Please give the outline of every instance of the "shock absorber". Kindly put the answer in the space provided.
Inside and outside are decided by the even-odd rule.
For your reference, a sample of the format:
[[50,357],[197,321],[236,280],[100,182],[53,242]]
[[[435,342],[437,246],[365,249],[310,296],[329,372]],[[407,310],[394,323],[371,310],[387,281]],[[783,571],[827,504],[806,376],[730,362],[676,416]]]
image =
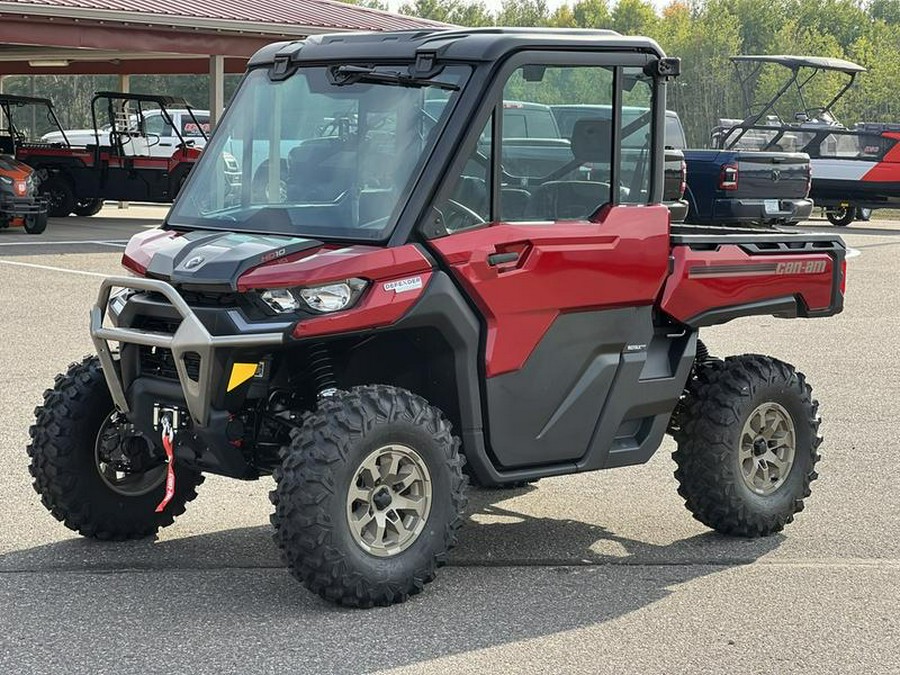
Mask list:
[[309,370],[316,387],[317,394],[319,397],[332,395],[336,391],[337,383],[334,373],[333,365],[330,353],[326,345],[322,343],[316,343],[309,348],[308,356],[309,364]]

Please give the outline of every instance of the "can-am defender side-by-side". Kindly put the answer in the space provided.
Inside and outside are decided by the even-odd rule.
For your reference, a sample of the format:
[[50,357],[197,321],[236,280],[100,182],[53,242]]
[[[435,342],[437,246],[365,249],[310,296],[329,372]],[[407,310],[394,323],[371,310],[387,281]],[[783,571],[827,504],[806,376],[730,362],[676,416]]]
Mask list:
[[[194,114],[192,107],[182,98],[158,95],[114,92],[99,92],[94,95],[91,105],[94,142],[84,145],[71,144],[54,114],[55,127],[43,136],[52,140],[20,146],[17,159],[34,167],[42,179],[42,192],[48,196],[50,217],[64,217],[69,215],[90,216],[98,213],[105,200],[132,201],[165,203],[172,202],[202,152],[190,138],[185,137],[168,111],[174,108],[184,111],[191,119],[190,129],[205,141],[207,127]],[[174,146],[163,157],[152,151],[164,138]],[[53,108],[46,102],[50,115]]]
[[[856,77],[867,70],[858,64],[835,58],[783,55],[741,55],[732,58],[741,88],[748,116],[742,120],[729,120],[712,131],[712,146],[727,149],[751,148],[756,150],[802,152],[809,155],[812,168],[810,196],[816,205],[824,207],[827,219],[836,226],[848,226],[860,215],[873,209],[898,207],[900,201],[900,123],[860,123],[848,128],[835,119],[833,108],[855,82]],[[761,103],[754,98],[754,88],[762,70],[768,63],[786,69],[789,75],[771,99]],[[846,78],[843,85],[831,99],[816,107],[808,107],[810,85],[830,73],[837,73]],[[791,110],[791,116],[782,116],[785,100],[799,102],[803,110]]]
[[[846,251],[840,239],[829,235],[671,225],[663,197],[665,85],[681,68],[651,40],[604,31],[489,29],[322,36],[272,45],[253,56],[242,84],[162,228],[134,236],[122,260],[132,275],[104,280],[90,319],[96,353],[59,376],[37,411],[29,452],[35,487],[53,516],[87,537],[122,539],[151,535],[184,511],[207,471],[244,480],[273,475],[274,531],[289,568],[309,589],[334,602],[363,607],[401,602],[431,581],[455,540],[466,502],[466,476],[483,485],[510,485],[543,477],[645,463],[670,431],[676,439],[679,489],[694,517],[723,533],[754,537],[780,531],[804,505],[819,456],[817,404],[803,375],[781,360],[756,354],[714,359],[698,341],[698,329],[744,316],[813,317],[834,315],[842,310]],[[555,161],[543,174],[518,175],[503,162],[503,101],[613,106],[609,119],[577,119],[560,158],[558,142],[546,145]],[[647,107],[641,145],[623,162],[622,144],[625,106]],[[230,191],[223,157],[240,165],[240,190]]]

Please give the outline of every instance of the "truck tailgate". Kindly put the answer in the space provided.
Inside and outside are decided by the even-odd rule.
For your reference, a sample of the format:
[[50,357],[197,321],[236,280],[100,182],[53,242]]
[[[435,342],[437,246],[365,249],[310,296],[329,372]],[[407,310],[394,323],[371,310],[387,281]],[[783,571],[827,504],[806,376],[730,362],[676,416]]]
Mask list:
[[737,153],[737,162],[739,173],[738,187],[733,193],[734,197],[797,199],[805,198],[809,192],[810,161],[808,155],[801,153],[767,152],[756,151],[742,151]]
[[664,285],[661,308],[675,320],[693,327],[722,323],[741,316],[768,315],[783,317],[831,316],[842,311],[846,271],[845,246],[839,237],[826,234],[798,234],[775,231],[768,233],[729,231],[724,234],[673,234],[672,272]]

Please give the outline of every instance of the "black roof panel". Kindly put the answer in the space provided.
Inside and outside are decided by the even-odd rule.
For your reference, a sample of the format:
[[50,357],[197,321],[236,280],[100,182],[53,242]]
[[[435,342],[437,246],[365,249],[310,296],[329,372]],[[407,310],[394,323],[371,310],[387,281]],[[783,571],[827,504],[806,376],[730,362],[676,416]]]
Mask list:
[[665,55],[656,42],[650,38],[625,36],[610,30],[531,28],[474,28],[470,29],[442,29],[393,32],[343,33],[312,36],[304,40],[275,43],[259,50],[250,60],[248,66],[253,67],[271,64],[278,55],[289,56],[292,61],[413,60],[418,52],[437,52],[440,59],[466,61],[492,61],[523,48],[546,49],[580,49],[589,50],[610,49],[653,53],[659,56]]

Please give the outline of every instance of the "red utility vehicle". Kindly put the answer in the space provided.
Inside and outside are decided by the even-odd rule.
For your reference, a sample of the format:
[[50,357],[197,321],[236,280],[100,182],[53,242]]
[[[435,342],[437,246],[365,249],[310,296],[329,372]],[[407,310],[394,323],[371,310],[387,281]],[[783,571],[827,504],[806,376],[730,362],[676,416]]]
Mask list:
[[[663,204],[665,85],[681,68],[651,40],[603,31],[492,29],[323,36],[272,45],[257,53],[227,113],[162,228],[134,236],[122,260],[133,276],[105,280],[90,320],[97,353],[60,375],[38,409],[29,451],[36,488],[53,515],[86,536],[115,540],[150,535],[182,513],[206,471],[247,480],[273,474],[274,534],[290,569],[308,588],[330,600],[359,607],[399,602],[422,589],[446,559],[462,520],[467,476],[483,485],[505,486],[546,477],[647,462],[669,430],[676,438],[679,489],[695,518],[724,533],[753,537],[780,531],[803,506],[819,455],[817,404],[803,375],[784,362],[757,354],[713,359],[698,340],[701,328],[744,316],[815,317],[842,310],[846,251],[838,236],[672,225]],[[548,144],[558,164],[544,176],[519,176],[503,163],[503,100],[611,106],[609,118],[575,120],[564,157]],[[222,160],[227,154],[240,166],[241,188],[229,193]],[[622,125],[623,106],[645,107],[644,130]],[[643,139],[623,162],[622,134]]]
[[[81,216],[95,215],[106,200],[153,202],[172,202],[202,150],[193,146],[193,141],[184,137],[168,112],[172,107],[184,110],[193,120],[191,127],[206,140],[204,125],[194,116],[193,109],[184,99],[168,96],[99,91],[93,98],[91,108],[95,142],[83,146],[71,145],[48,100],[41,100],[46,109],[44,116],[56,124],[49,137],[57,140],[23,143],[17,149],[17,159],[32,166],[41,178],[41,192],[48,196],[50,217],[64,217],[74,213]],[[163,135],[170,136],[174,131],[177,141],[172,151],[164,156],[154,156],[153,147],[159,144]]]

